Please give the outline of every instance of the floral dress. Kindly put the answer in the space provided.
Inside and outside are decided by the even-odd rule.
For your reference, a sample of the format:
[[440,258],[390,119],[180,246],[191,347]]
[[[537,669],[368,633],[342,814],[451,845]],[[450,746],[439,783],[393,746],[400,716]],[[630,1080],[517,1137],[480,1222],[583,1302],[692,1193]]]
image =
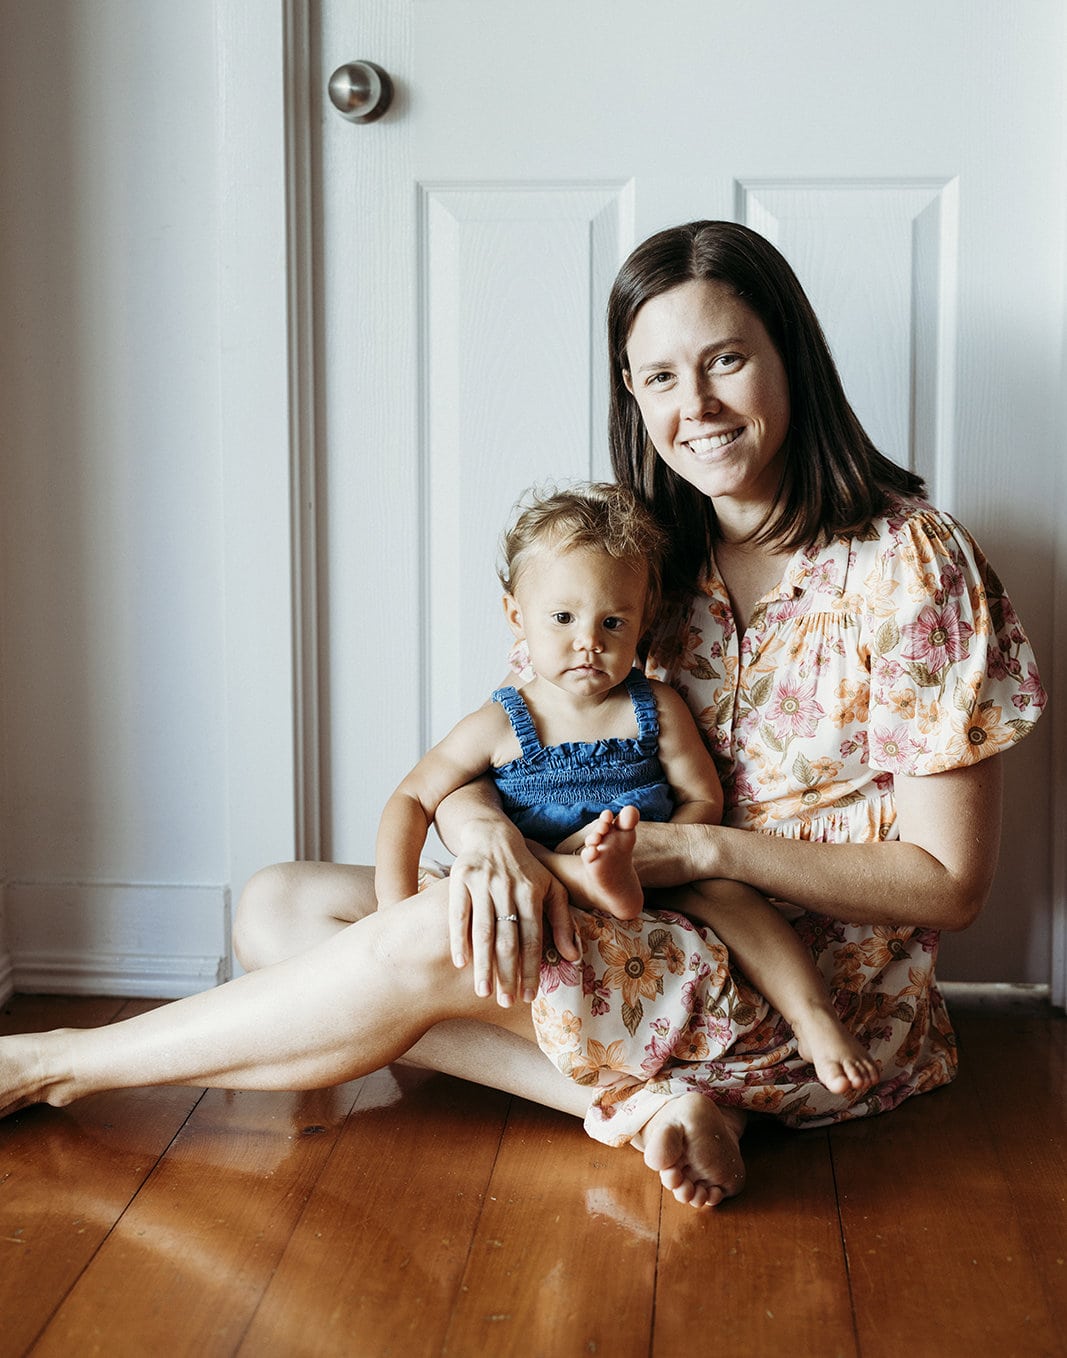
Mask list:
[[[897,838],[894,774],[924,775],[967,766],[1005,749],[1030,731],[1046,701],[1029,643],[996,575],[969,534],[954,519],[922,502],[900,502],[864,535],[795,554],[779,587],[760,601],[742,638],[738,637],[724,585],[713,563],[701,588],[658,628],[647,672],[674,685],[688,702],[716,760],[726,795],[725,824],[764,833],[829,843],[867,843]],[[855,925],[776,901],[811,951],[841,1018],[880,1065],[880,1081],[867,1092],[842,1096],[828,1092],[798,1053],[791,1029],[748,985],[713,932],[671,912],[649,911],[630,922],[574,911],[583,943],[583,961],[571,964],[547,948],[533,1011],[540,1046],[566,1075],[594,1089],[586,1126],[592,1136],[613,1145],[626,1143],[665,1100],[694,1089],[722,1104],[776,1115],[792,1126],[815,1126],[889,1110],[908,1097],[950,1082],[958,1065],[954,1035],[934,976],[938,931],[914,926]]]

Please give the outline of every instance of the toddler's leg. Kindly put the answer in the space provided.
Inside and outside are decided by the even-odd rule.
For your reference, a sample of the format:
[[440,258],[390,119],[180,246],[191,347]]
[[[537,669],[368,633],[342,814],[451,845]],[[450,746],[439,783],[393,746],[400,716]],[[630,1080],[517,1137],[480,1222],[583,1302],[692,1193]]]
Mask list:
[[[644,908],[644,892],[633,865],[632,857],[636,838],[635,831],[640,818],[637,808],[628,805],[615,814],[608,810],[604,811],[573,853],[552,852],[531,844],[536,855],[566,887],[573,903],[580,908],[597,910],[619,919],[634,919]],[[580,836],[574,836],[566,843],[575,843]]]
[[671,906],[712,928],[753,985],[792,1026],[800,1054],[814,1065],[818,1079],[834,1094],[866,1091],[878,1081],[879,1067],[837,1017],[816,965],[793,929],[764,897],[746,885],[725,881],[698,882],[684,892],[672,894]]

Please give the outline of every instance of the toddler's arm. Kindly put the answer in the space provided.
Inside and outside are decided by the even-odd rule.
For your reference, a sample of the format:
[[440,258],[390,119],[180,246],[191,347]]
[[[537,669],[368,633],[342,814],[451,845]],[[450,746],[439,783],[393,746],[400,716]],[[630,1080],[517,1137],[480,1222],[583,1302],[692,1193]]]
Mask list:
[[499,705],[493,702],[462,719],[440,743],[432,748],[406,776],[387,801],[380,819],[376,842],[375,886],[379,907],[390,905],[414,895],[417,889],[419,857],[440,802],[450,793],[481,776],[492,763],[492,753],[508,723]]
[[657,705],[660,727],[659,756],[675,802],[675,811],[671,818],[672,823],[719,825],[722,816],[723,793],[713,759],[685,702],[673,688],[659,681],[650,681]]

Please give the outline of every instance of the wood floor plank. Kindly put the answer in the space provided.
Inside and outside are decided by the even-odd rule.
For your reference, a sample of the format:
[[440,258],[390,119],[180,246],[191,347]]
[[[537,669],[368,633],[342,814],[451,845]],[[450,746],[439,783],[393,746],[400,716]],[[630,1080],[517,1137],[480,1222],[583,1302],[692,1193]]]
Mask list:
[[1009,1181],[1016,1213],[1025,1237],[1030,1264],[1041,1284],[1047,1305],[1067,1353],[1067,1015],[1043,1004],[1021,1012],[1009,1002],[953,1011],[961,1041],[962,1059],[971,1071],[1003,1171]]
[[[155,1089],[102,1093],[62,1109],[31,1107],[0,1122],[0,1346],[0,1358],[23,1354],[87,1266],[134,1197],[200,1097],[201,1091],[193,1089]],[[5,1033],[106,1023],[122,1010],[122,1000],[20,997],[4,1007],[2,1022]]]
[[460,1356],[483,1354],[567,1358],[597,1354],[628,1358],[647,1355],[655,1284],[660,1186],[633,1149],[610,1149],[588,1138],[578,1120],[516,1100],[503,1137],[444,1352]]
[[931,1352],[942,1358],[971,1358],[993,1352],[1004,1358],[1063,1358],[1062,1336],[1056,1331],[1042,1291],[1030,1267],[1022,1225],[969,1069],[966,1063],[953,1086],[912,1099],[889,1115],[837,1128],[833,1141],[833,1154],[860,1350],[864,1358],[898,1358],[901,1353]]
[[713,1351],[722,1358],[740,1355],[779,1358],[854,1358],[856,1348],[827,1131],[793,1133],[774,1124],[756,1123],[743,1140],[748,1179],[743,1195],[712,1210],[698,1213],[664,1195],[653,1349],[654,1358],[670,1358],[688,1351],[694,1334],[714,1335]]
[[440,1353],[496,1155],[509,1102],[506,1095],[442,1075],[396,1067],[366,1077],[367,1092],[353,1110],[329,1162],[319,1180],[238,1352],[248,1358],[376,1358],[380,1355],[423,1358]]
[[39,1032],[59,1027],[90,1027],[110,1022],[121,1013],[125,1001],[113,997],[53,996],[15,995],[0,1007],[0,1034]]
[[41,1358],[76,1353],[136,1358],[148,1354],[166,1354],[168,1358],[221,1358],[234,1352],[282,1255],[306,1201],[327,1160],[358,1090],[357,1083],[310,1093],[268,1093],[209,1089],[165,1156],[53,1318],[33,1352]]

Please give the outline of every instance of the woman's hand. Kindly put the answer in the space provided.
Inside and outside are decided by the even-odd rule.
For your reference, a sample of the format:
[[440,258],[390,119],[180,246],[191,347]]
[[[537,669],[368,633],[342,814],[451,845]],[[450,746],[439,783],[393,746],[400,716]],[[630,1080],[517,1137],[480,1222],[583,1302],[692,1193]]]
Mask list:
[[475,992],[487,996],[495,989],[498,1001],[507,1008],[517,996],[530,1003],[538,986],[544,918],[546,914],[556,949],[566,960],[577,961],[581,955],[565,888],[530,852],[520,832],[503,813],[494,786],[485,778],[454,791],[438,807],[436,823],[443,842],[457,855],[450,873],[449,923],[452,958],[458,968],[473,962]]
[[475,992],[486,997],[495,989],[498,1003],[507,1008],[518,998],[531,1003],[539,981],[544,916],[547,915],[555,946],[562,956],[575,962],[580,956],[567,894],[561,883],[530,853],[520,833],[508,822],[493,818],[469,821],[464,829],[460,851],[449,874],[449,929],[453,961],[458,968],[473,963]]

